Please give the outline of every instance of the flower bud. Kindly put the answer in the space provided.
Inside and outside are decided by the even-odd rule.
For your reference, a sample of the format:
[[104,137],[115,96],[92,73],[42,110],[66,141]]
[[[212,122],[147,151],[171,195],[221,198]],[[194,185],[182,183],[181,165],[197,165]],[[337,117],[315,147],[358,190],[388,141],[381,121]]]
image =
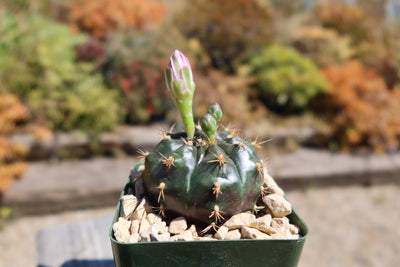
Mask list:
[[201,118],[200,123],[201,127],[204,132],[210,141],[214,141],[217,133],[218,124],[214,117],[211,114],[207,113]]
[[188,97],[189,95],[193,97],[195,86],[193,79],[192,71],[188,60],[179,50],[175,50],[170,58],[170,63],[166,70],[165,76],[166,78],[166,83],[172,97],[174,101],[184,98]]
[[185,126],[185,129],[188,137],[191,138],[194,136],[194,121],[193,116],[192,105],[195,88],[195,84],[193,78],[192,71],[188,60],[180,51],[176,50],[171,54],[170,60],[170,65],[166,68],[165,73],[166,84],[169,91],[171,97],[178,109],[180,113]]
[[212,115],[215,119],[218,123],[222,117],[222,110],[219,104],[218,103],[214,103],[209,106],[207,110],[207,113]]

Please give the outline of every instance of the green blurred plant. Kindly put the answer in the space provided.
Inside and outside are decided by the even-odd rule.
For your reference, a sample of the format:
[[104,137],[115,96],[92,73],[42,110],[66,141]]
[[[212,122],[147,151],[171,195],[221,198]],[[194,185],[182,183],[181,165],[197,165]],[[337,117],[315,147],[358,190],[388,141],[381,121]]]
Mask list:
[[0,76],[0,90],[17,94],[27,103],[35,119],[54,130],[69,130],[76,129],[87,130],[95,135],[101,131],[110,129],[119,122],[121,112],[118,102],[118,92],[107,89],[103,84],[101,77],[93,73],[93,65],[86,63],[76,63],[75,58],[75,46],[85,41],[85,35],[72,35],[68,27],[41,16],[26,14],[19,16],[4,11],[0,19]]
[[256,77],[255,86],[258,90],[261,97],[268,107],[276,111],[284,113],[302,112],[307,108],[311,100],[322,94],[327,93],[328,89],[328,85],[324,78],[318,70],[311,60],[302,55],[293,48],[277,46],[266,46],[258,53],[253,55],[249,61],[250,69],[250,73]]
[[31,5],[32,4],[28,1],[24,0],[2,0],[0,3],[0,8],[6,8],[9,10],[17,11],[20,10],[24,10],[24,11],[28,10]]
[[4,229],[9,223],[11,223],[16,216],[15,213],[17,212],[13,208],[5,206],[0,206],[0,231]]
[[252,0],[233,0],[229,1],[217,0],[195,0],[179,15],[177,16],[176,23],[180,30],[187,36],[198,39],[210,57],[214,67],[225,69],[232,72],[236,69],[236,61],[243,60],[244,56],[254,49],[271,41],[274,32],[273,19],[273,12]]
[[0,10],[7,10],[15,14],[27,14],[25,13],[34,14],[39,14],[43,16],[50,17],[58,21],[66,21],[66,16],[68,13],[66,8],[67,4],[72,0],[0,0]]

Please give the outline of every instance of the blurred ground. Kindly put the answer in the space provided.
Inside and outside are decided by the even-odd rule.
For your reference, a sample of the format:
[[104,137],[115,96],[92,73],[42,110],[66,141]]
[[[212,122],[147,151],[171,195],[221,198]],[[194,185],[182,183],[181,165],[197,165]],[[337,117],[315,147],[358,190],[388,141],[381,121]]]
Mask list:
[[366,187],[356,186],[343,188],[337,187],[322,189],[313,189],[303,192],[293,191],[288,193],[288,197],[296,210],[304,219],[310,228],[310,232],[304,248],[299,267],[318,266],[365,266],[377,267],[386,266],[400,266],[400,231],[399,227],[400,219],[399,213],[400,207],[400,187],[395,185]]
[[[305,191],[289,191],[287,196],[299,214],[304,218],[310,229],[310,233],[304,248],[299,267],[322,266],[400,266],[400,258],[398,254],[400,247],[399,213],[400,207],[400,185],[377,185],[368,187],[358,186],[322,188],[311,188]],[[36,266],[35,235],[38,230],[45,227],[79,221],[94,217],[112,213],[114,207],[100,209],[75,211],[39,216],[23,217],[15,220],[0,232],[0,267],[23,266]]]
[[[51,226],[76,222],[85,220],[113,213],[115,207],[109,207],[98,209],[73,211],[47,215],[22,217],[17,219],[6,225],[4,229],[0,230],[0,267],[36,267],[36,258],[35,237],[38,230]],[[106,233],[98,233],[101,234],[108,234]],[[64,244],[60,244],[61,247]]]

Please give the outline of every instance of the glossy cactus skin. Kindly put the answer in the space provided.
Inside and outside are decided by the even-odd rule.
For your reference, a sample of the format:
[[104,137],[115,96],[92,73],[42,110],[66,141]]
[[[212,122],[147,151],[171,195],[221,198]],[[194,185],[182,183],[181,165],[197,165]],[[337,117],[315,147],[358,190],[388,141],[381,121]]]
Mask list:
[[[209,142],[203,131],[197,131],[192,140],[186,139],[186,133],[169,134],[158,144],[154,151],[148,154],[145,160],[145,169],[142,178],[146,187],[146,194],[150,199],[152,203],[158,203],[164,212],[184,216],[189,219],[208,224],[212,221],[219,221],[246,210],[251,210],[260,194],[260,188],[263,182],[263,174],[260,168],[262,164],[255,152],[255,147],[251,144],[231,135],[228,131],[218,133],[214,142]],[[224,218],[211,215],[217,205],[219,213]]]

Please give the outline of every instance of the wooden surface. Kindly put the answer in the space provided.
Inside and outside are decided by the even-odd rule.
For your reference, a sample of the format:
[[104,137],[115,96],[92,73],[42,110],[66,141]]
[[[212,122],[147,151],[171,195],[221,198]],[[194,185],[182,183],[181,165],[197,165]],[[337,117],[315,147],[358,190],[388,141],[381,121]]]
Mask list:
[[108,236],[108,232],[113,216],[109,215],[77,223],[57,226],[44,229],[38,232],[36,241],[38,261],[38,267],[115,267],[113,259],[110,240]]
[[130,157],[121,159],[111,158],[97,158],[89,160],[76,160],[55,162],[51,163],[47,162],[32,163],[23,177],[13,184],[12,188],[5,193],[3,201],[5,206],[16,208],[21,213],[25,215],[32,214],[43,214],[68,210],[74,210],[82,208],[96,207],[115,206],[118,201],[121,191],[128,179],[131,167],[137,162],[137,158]]

